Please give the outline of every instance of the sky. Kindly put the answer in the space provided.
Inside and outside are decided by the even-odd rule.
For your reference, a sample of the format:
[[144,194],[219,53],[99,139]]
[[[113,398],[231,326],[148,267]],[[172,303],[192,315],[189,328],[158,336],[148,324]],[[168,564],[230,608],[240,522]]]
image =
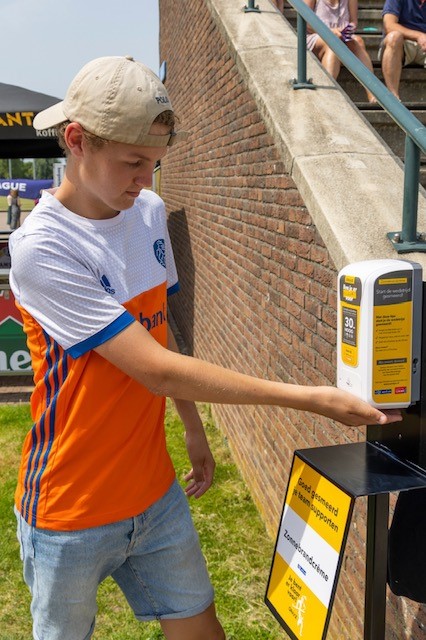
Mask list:
[[70,82],[84,64],[97,57],[112,55],[131,55],[151,68],[155,73],[159,73],[159,35],[158,0],[0,0],[2,23],[0,39],[0,57],[1,61],[0,82],[15,85],[63,99]]

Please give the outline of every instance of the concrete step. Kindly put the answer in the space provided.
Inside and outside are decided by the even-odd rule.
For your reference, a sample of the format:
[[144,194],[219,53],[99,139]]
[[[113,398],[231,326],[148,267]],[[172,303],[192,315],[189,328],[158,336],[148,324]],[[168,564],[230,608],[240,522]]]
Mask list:
[[[400,95],[401,99],[404,103],[415,103],[426,104],[426,79],[425,70],[421,67],[417,66],[403,67],[400,88]],[[350,72],[346,68],[342,68],[339,75],[338,80],[340,86],[355,103],[362,102],[365,100],[365,92],[362,86]],[[377,62],[374,66],[374,72],[377,78],[383,82],[383,76],[380,65]]]
[[382,39],[382,35],[380,31],[376,33],[368,33],[364,32],[360,33],[364,41],[366,48],[373,63],[378,62],[378,55],[379,49]]
[[[383,109],[360,103],[357,105],[360,111],[381,137],[384,140],[397,156],[403,158],[405,151],[405,133]],[[409,104],[405,105],[410,109],[411,113],[418,119],[421,124],[426,125],[426,109],[419,104]],[[426,160],[426,155],[422,154],[422,159]]]
[[[381,25],[377,26],[371,26],[370,21],[369,24],[361,28],[361,26],[356,32],[363,37],[367,50],[373,62],[378,61],[378,54],[380,43],[382,39],[381,29]],[[288,20],[293,29],[296,31],[296,16],[290,20]],[[372,28],[375,31],[371,31]]]
[[358,23],[357,27],[359,32],[373,28],[377,29],[380,34],[382,31],[382,10],[374,8],[366,8],[364,9],[358,9]]
[[[382,16],[381,9],[371,8],[366,8],[364,9],[358,10],[358,31],[361,32],[365,29],[373,28],[381,34],[382,28]],[[293,7],[284,9],[284,16],[295,29],[297,20],[297,12]]]
[[[338,80],[339,84],[367,120],[397,156],[403,161],[405,150],[405,134],[385,111],[379,106],[373,106],[366,103],[365,90],[347,69],[342,67]],[[374,73],[383,83],[383,77],[380,64],[378,60],[378,52],[382,37],[382,11],[383,3],[376,0],[361,0],[358,9],[358,34],[362,35],[368,52],[373,62]],[[415,115],[422,124],[426,125],[426,80],[423,68],[413,66],[403,68],[401,79],[400,90],[401,98],[406,107]],[[284,10],[284,16],[295,30],[296,28],[297,12],[287,3]],[[426,154],[421,155],[420,184],[426,189]]]
[[4,404],[25,402],[29,402],[32,393],[34,388],[34,384],[32,376],[18,375],[9,376],[5,375],[6,376],[0,376],[0,404]]
[[[358,4],[358,10],[369,9],[375,9],[379,11],[382,11],[384,0],[361,0]],[[285,1],[284,6],[284,12],[288,9],[292,9],[292,5],[289,2]]]
[[377,9],[381,11],[383,7],[384,1],[372,0],[361,0],[359,3],[358,7],[359,9],[372,8]]

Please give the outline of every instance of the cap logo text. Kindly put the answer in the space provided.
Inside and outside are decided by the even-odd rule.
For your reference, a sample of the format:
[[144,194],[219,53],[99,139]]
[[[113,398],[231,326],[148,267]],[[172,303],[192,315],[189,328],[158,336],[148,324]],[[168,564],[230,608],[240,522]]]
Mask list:
[[169,102],[169,101],[168,97],[164,96],[158,96],[154,99],[156,99],[157,104],[168,104]]

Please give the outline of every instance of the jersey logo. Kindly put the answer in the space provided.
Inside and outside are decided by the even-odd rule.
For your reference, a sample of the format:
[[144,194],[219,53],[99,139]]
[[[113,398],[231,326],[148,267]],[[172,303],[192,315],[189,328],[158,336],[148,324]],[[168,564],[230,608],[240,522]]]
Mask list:
[[161,266],[166,267],[165,244],[165,243],[164,239],[159,239],[155,241],[153,245],[155,257]]
[[112,295],[116,294],[115,293],[115,289],[112,288],[108,279],[106,275],[102,275],[100,279],[100,282],[106,292]]

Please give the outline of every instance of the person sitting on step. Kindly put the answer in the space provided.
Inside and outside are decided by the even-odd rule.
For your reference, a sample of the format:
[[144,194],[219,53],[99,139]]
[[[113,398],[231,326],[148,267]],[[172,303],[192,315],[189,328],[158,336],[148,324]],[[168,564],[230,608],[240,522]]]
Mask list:
[[[357,0],[305,0],[306,3],[337,37],[342,40],[360,61],[373,73],[373,66],[369,55],[366,49],[364,41],[360,35],[355,34],[358,17],[358,5]],[[317,56],[321,63],[334,79],[337,79],[341,68],[341,61],[325,41],[308,25],[307,48]],[[371,92],[366,91],[369,104],[374,104],[378,101]]]
[[381,44],[379,52],[384,80],[387,88],[400,100],[399,89],[402,67],[411,64],[421,65],[426,68],[426,0],[386,0],[382,12],[384,37]]

